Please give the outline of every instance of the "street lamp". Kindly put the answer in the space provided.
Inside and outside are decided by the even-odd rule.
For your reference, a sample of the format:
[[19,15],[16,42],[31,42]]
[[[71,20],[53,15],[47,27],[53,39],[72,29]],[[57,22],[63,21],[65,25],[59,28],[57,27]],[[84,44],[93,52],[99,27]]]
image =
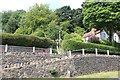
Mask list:
[[59,47],[59,41],[60,40],[56,39],[57,46],[56,44],[57,51],[59,49],[58,45]]
[[59,49],[60,47],[60,43],[61,39],[60,30],[59,32]]

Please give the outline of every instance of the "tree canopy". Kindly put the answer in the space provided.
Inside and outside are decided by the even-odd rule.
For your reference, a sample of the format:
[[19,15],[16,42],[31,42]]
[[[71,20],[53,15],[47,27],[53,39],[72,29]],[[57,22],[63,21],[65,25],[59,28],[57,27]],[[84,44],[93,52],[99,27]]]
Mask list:
[[118,29],[120,30],[119,26],[120,28],[120,2],[84,2],[82,6],[83,6],[83,12],[82,12],[84,17],[83,20],[83,22],[84,26],[88,28],[89,27],[94,27],[98,29],[104,29],[110,36],[109,38],[111,43],[112,39],[112,33],[117,31]]
[[2,30],[9,33],[13,33],[17,30],[16,29],[20,27],[19,23],[21,19],[21,18],[25,12],[24,10],[19,10],[15,11],[4,11],[2,14],[1,20],[2,26]]

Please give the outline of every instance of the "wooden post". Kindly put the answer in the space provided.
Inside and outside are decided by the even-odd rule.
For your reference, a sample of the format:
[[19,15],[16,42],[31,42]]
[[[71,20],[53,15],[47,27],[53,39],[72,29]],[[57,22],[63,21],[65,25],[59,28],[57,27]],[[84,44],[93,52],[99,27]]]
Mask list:
[[96,49],[95,47],[95,51],[96,57],[98,54],[97,47]]
[[5,52],[9,51],[8,50],[8,45],[6,44],[5,48]]
[[35,52],[35,47],[33,47],[33,52]]
[[85,52],[83,48],[82,51],[82,55],[85,55]]
[[109,50],[107,50],[107,55],[109,55]]

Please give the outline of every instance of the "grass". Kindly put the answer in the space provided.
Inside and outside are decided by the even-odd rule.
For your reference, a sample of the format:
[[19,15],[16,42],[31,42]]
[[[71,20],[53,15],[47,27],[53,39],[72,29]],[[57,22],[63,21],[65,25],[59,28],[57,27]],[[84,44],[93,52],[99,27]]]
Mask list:
[[119,71],[116,71],[112,72],[106,72],[96,73],[88,75],[78,76],[74,78],[116,78],[120,77],[120,71],[118,72]]

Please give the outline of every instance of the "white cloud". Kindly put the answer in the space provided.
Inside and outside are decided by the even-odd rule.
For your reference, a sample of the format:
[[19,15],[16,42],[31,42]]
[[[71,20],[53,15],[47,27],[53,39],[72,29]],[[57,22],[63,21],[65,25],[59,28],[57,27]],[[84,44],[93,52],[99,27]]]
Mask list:
[[0,0],[0,11],[6,10],[10,10],[25,9],[25,10],[30,9],[28,8],[36,3],[38,3],[49,4],[50,8],[54,9],[67,5],[71,6],[71,8],[76,8],[81,7],[81,5],[84,0]]

